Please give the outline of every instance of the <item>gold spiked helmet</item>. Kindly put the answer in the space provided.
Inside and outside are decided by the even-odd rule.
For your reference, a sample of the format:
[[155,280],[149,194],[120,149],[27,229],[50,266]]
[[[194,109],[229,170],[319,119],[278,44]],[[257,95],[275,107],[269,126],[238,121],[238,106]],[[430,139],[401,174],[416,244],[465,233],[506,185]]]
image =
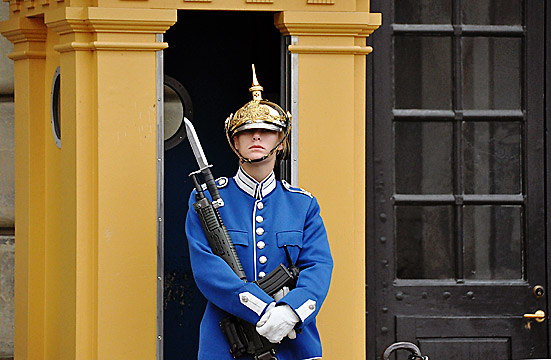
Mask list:
[[[257,79],[254,64],[252,65],[253,79],[252,85],[249,90],[254,98],[227,118],[225,124],[225,130],[227,139],[232,149],[243,162],[256,162],[264,160],[276,152],[280,145],[286,141],[290,131],[291,123],[291,115],[276,104],[262,98],[263,87],[259,83]],[[238,132],[250,129],[265,129],[284,133],[280,141],[267,155],[259,159],[252,160],[242,156],[234,145],[233,138]]]

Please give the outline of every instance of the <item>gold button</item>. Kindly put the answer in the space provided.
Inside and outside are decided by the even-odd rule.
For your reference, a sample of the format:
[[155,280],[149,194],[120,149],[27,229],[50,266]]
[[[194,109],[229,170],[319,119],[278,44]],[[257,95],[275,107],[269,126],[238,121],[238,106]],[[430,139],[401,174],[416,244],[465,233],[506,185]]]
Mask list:
[[259,258],[259,261],[261,264],[265,264],[267,262],[267,258],[266,256],[262,256]]
[[258,223],[262,223],[264,219],[263,218],[263,217],[259,215],[260,216],[256,216],[256,222]]
[[264,229],[260,227],[256,229],[256,234],[260,236],[261,235],[263,235],[264,231]]
[[262,210],[264,206],[262,202],[258,202],[257,205],[257,209]]
[[257,244],[258,249],[263,249],[265,247],[265,243],[263,241],[259,241]]

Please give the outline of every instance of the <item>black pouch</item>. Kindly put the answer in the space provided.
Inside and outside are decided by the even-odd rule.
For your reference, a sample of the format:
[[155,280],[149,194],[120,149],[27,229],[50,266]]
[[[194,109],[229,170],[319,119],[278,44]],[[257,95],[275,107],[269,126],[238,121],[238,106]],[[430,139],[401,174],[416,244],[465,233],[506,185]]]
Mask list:
[[270,342],[256,331],[256,326],[234,316],[228,316],[220,321],[220,326],[228,342],[230,348],[230,352],[233,358],[239,358],[247,356],[254,356],[255,360],[276,360],[275,354],[277,353],[277,345]]

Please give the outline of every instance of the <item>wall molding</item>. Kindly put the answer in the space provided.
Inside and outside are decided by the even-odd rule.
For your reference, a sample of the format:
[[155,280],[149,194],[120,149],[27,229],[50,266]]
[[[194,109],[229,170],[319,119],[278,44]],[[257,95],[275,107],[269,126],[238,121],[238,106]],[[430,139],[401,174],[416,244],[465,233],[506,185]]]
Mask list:
[[351,36],[364,37],[368,36],[381,25],[382,21],[381,14],[377,13],[361,12],[341,12],[285,11],[275,14],[275,25],[281,31],[283,35],[301,35],[324,36]]
[[96,41],[91,42],[72,42],[61,44],[54,46],[54,49],[60,53],[72,51],[90,51],[99,50],[122,51],[157,51],[165,49],[168,47],[168,43],[164,42],[150,42],[152,43],[144,42],[118,42]]
[[332,54],[355,55],[366,55],[372,52],[373,48],[370,46],[365,47],[357,46],[322,46],[294,45],[290,45],[288,50],[292,53],[303,54]]

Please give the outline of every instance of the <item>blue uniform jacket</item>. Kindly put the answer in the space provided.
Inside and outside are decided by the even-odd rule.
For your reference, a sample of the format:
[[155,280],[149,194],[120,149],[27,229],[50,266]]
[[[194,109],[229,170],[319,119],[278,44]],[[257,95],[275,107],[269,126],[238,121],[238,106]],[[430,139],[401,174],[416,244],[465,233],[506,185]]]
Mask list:
[[195,282],[208,301],[200,328],[199,360],[232,359],[227,342],[219,326],[219,321],[230,313],[256,325],[269,303],[275,301],[253,282],[267,274],[281,263],[288,265],[283,245],[287,246],[293,261],[300,269],[297,286],[281,299],[277,304],[287,304],[294,310],[301,320],[298,325],[302,330],[294,340],[285,338],[278,347],[278,360],[316,359],[322,356],[321,344],[316,325],[315,318],[328,292],[333,264],[326,233],[316,199],[306,191],[275,180],[273,173],[261,183],[256,182],[240,168],[236,176],[230,179],[222,178],[217,180],[220,194],[225,204],[219,211],[232,239],[249,282],[243,282],[221,258],[212,253],[198,217],[193,207],[195,200],[195,189],[191,194],[186,222],[186,233],[189,242],[190,256]]

